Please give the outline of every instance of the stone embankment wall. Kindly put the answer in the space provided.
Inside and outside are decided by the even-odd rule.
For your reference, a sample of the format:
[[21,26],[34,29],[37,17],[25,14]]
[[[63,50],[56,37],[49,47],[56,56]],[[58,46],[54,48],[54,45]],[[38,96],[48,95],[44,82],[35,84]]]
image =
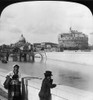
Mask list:
[[[53,89],[52,88],[51,94],[52,92],[52,100],[93,100],[93,93],[91,92],[85,91],[78,89],[67,86],[59,85],[57,85],[57,87]],[[23,91],[24,90],[22,93],[23,93],[23,99],[21,100],[39,100],[39,96],[38,95],[41,85],[42,79],[27,77],[27,75],[24,79],[23,77],[24,80],[24,84],[23,89],[24,87]],[[0,72],[0,81],[1,85],[0,85],[2,88],[3,89],[4,89],[2,83],[3,85],[3,83],[5,79],[5,74],[4,72]],[[6,91],[7,93],[7,90],[3,90]]]

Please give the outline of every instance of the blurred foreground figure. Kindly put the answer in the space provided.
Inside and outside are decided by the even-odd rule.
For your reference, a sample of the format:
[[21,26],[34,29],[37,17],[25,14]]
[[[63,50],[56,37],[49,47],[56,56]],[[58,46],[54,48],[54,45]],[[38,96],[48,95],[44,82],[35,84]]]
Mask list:
[[13,67],[13,71],[9,72],[6,77],[6,79],[4,83],[4,86],[7,90],[8,88],[8,100],[21,100],[21,81],[19,80],[20,78],[19,69],[19,65],[14,65]]
[[51,71],[46,71],[44,74],[45,77],[42,82],[41,89],[39,93],[39,96],[40,100],[51,100],[51,90],[49,89],[56,87],[56,84],[53,84],[53,79],[51,79],[52,73]]

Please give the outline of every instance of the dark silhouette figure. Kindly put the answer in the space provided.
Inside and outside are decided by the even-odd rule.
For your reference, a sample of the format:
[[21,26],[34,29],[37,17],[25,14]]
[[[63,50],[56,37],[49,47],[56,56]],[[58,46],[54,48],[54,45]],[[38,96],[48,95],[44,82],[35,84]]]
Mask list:
[[56,87],[56,84],[53,84],[53,79],[51,79],[52,73],[51,71],[47,71],[44,73],[45,77],[44,80],[43,78],[41,89],[39,93],[40,100],[51,100],[51,90],[49,89]]
[[9,58],[9,54],[7,50],[6,55],[6,60],[7,62]]

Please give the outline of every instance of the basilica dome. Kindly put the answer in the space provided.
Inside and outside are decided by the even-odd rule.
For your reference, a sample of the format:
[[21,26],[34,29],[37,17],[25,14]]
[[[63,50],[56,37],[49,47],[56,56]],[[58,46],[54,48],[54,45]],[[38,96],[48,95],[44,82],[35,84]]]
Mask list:
[[22,34],[19,40],[19,42],[26,43],[26,41],[23,35],[24,34]]
[[28,43],[24,37],[23,34],[22,34],[18,41],[19,42],[17,42],[11,46],[13,47],[24,48],[28,49],[29,47],[30,45],[31,47],[31,43]]

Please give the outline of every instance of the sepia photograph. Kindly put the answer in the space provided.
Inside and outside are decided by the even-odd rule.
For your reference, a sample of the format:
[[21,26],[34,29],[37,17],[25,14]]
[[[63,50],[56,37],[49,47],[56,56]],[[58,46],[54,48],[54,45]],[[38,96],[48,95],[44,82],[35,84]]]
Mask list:
[[93,43],[93,0],[58,0],[60,1],[54,0],[40,0],[42,1],[36,0],[0,0],[0,100],[93,100]]

